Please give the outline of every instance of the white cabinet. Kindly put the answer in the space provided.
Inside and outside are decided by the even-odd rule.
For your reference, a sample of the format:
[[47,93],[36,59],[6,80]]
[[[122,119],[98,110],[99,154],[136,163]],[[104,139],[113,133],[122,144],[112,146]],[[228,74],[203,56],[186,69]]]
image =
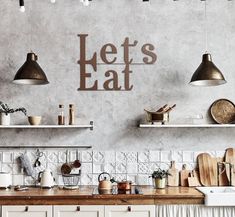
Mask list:
[[54,206],[54,217],[104,217],[104,206],[92,205],[88,206],[63,206],[59,205],[61,206]]
[[105,206],[105,217],[155,217],[155,206],[153,205],[115,205],[113,206]]
[[2,206],[2,217],[52,217],[52,206]]

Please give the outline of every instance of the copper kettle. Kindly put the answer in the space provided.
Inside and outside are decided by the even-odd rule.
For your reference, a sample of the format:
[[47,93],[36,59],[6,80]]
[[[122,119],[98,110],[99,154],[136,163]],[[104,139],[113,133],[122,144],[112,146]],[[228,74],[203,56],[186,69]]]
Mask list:
[[105,172],[104,172],[100,174],[99,173],[98,180],[99,183],[98,188],[100,190],[111,190],[112,188],[112,182],[110,181],[111,179],[111,177],[109,173]]

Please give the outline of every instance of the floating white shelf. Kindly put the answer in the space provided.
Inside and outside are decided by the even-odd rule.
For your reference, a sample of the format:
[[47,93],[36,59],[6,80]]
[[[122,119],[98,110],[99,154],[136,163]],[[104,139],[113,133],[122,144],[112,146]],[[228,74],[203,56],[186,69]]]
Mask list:
[[84,128],[88,128],[92,131],[94,126],[93,121],[91,121],[90,124],[73,125],[17,125],[1,126],[0,124],[0,129],[73,129]]
[[235,124],[198,124],[192,125],[194,124],[175,124],[159,125],[150,124],[142,123],[144,124],[139,124],[139,128],[235,128]]

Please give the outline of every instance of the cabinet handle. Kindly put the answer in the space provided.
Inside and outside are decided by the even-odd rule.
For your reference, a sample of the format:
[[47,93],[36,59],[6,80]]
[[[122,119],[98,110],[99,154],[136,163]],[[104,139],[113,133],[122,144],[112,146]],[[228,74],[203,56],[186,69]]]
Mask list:
[[79,213],[80,209],[80,206],[77,206],[77,210]]
[[25,212],[28,212],[29,208],[27,205],[25,208]]
[[127,212],[131,212],[131,206],[128,206],[127,210],[129,211]]

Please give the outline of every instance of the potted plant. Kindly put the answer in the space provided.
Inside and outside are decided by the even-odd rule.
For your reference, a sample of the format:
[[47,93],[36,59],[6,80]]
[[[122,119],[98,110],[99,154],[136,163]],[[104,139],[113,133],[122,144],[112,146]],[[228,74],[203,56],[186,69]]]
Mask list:
[[11,108],[10,109],[8,105],[3,103],[3,102],[0,101],[0,125],[10,125],[10,114],[13,113],[18,112],[20,111],[24,113],[24,115],[27,115],[27,112],[25,108],[21,107],[16,109]]
[[169,171],[163,170],[160,168],[158,168],[158,169],[154,171],[150,177],[152,177],[153,181],[153,184],[154,182],[156,188],[162,189],[166,187],[166,177],[167,179],[168,175],[172,175],[171,174],[167,172]]

